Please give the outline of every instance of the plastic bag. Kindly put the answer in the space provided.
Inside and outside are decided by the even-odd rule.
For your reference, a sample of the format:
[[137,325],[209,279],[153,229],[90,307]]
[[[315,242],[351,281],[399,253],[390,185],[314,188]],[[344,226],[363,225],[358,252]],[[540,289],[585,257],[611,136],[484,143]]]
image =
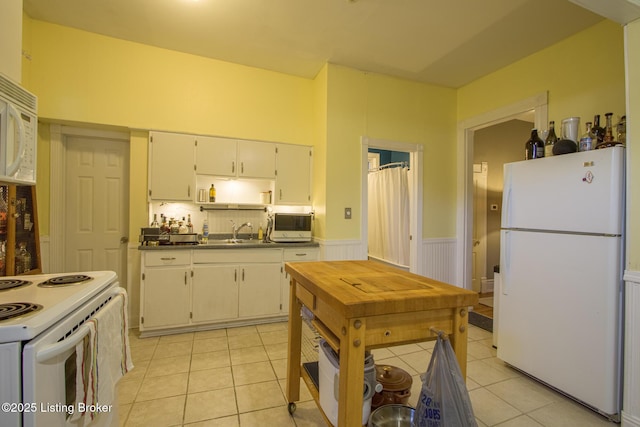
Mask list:
[[477,426],[468,392],[454,352],[448,339],[443,338],[443,334],[439,333],[427,371],[421,376],[422,382],[422,388],[416,409],[415,426],[420,427],[458,427]]

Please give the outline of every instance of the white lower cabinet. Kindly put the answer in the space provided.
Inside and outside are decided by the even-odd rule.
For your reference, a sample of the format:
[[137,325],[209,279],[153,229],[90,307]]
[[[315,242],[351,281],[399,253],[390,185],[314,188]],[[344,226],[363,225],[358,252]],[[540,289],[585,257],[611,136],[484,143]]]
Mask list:
[[280,292],[280,260],[276,263],[254,264],[247,264],[239,266],[239,275],[241,279],[239,287],[239,317],[254,317],[279,314],[281,297]]
[[238,274],[236,266],[220,265],[204,265],[194,265],[192,300],[192,320],[194,323],[211,322],[238,318],[238,304],[239,292],[237,278]]
[[172,330],[195,330],[218,324],[224,325],[245,324],[253,320],[260,321],[271,318],[280,318],[288,313],[289,297],[289,279],[283,267],[283,261],[310,261],[318,259],[318,248],[312,247],[289,248],[164,250],[149,250],[142,253],[140,309],[140,330],[143,334],[157,334]]
[[282,304],[281,309],[281,313],[288,314],[289,310],[290,282],[289,274],[284,270],[284,263],[289,262],[294,262],[317,261],[319,254],[319,249],[316,247],[298,247],[300,248],[283,249],[283,266],[281,276],[281,298]]
[[144,254],[143,261],[141,292],[140,330],[157,329],[172,327],[185,326],[189,324],[191,299],[190,300],[191,280],[190,252],[176,251],[159,251]]

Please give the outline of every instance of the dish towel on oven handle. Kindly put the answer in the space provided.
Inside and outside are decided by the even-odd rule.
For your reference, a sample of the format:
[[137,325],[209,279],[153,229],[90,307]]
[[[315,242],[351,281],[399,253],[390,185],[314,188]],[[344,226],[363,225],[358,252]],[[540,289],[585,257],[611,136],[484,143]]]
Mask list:
[[[130,350],[128,333],[127,294],[123,288],[118,288],[118,292],[90,319],[86,323],[90,331],[83,341],[76,346],[77,359],[76,390],[76,411],[70,421],[82,419],[81,425],[88,426],[99,414],[98,406],[115,405],[115,388],[119,379],[133,368]],[[83,407],[87,410],[84,413],[77,410]]]

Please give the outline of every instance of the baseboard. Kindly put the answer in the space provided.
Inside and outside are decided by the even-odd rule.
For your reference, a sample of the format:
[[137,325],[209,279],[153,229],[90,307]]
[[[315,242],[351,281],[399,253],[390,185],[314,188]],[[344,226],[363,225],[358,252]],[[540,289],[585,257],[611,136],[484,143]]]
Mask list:
[[621,426],[624,427],[640,427],[640,417],[634,416],[630,414],[628,414],[623,411],[622,413],[621,422]]

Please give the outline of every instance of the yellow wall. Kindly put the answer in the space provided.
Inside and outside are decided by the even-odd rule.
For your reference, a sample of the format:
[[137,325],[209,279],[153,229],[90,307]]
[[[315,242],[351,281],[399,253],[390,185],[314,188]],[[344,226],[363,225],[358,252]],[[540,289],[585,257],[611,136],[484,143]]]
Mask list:
[[325,65],[318,74],[314,80],[314,117],[315,133],[313,165],[312,194],[313,199],[312,202],[315,215],[313,232],[316,237],[325,238],[326,234],[326,211],[325,207],[326,201],[326,178],[328,173],[326,157],[327,149],[327,87],[328,65]]
[[627,258],[626,269],[634,271],[640,271],[640,225],[637,220],[640,216],[640,187],[639,183],[640,169],[640,151],[638,141],[640,137],[640,127],[639,123],[640,117],[640,19],[627,25],[627,71],[629,98],[628,105],[628,113],[627,172],[628,176],[627,183],[634,183],[628,187],[627,198],[627,222],[628,226],[627,235]]
[[[327,153],[326,207],[327,213],[326,228],[328,239],[360,239],[361,191],[361,136],[424,145],[424,197],[423,237],[455,237],[455,184],[456,180],[455,161],[455,90],[365,72],[330,64],[328,76]],[[353,207],[353,219],[345,220],[344,207]]]
[[564,117],[581,116],[581,127],[596,114],[601,114],[601,125],[604,125],[604,113],[613,112],[615,121],[625,110],[625,83],[623,27],[610,21],[605,20],[588,29],[473,82],[458,91],[458,121],[487,112],[546,91],[549,95],[549,119],[559,123]]
[[[138,202],[146,200],[147,162],[146,143],[146,130],[152,129],[224,136],[309,145],[314,143],[314,85],[312,80],[180,53],[116,39],[31,19],[25,16],[24,34],[25,48],[32,58],[23,69],[25,86],[38,96],[40,121],[55,121],[132,129],[131,149],[131,194],[130,229],[134,236],[147,221],[146,205]],[[41,206],[39,217],[42,236],[49,233],[48,212],[48,136],[45,129],[41,129],[39,147],[38,199]]]
[[[133,233],[147,221],[145,198],[147,172],[146,129],[155,129],[314,145],[314,207],[316,211],[315,235],[328,239],[359,239],[361,207],[361,137],[423,144],[424,151],[423,237],[454,237],[456,233],[456,183],[459,173],[456,169],[456,128],[457,122],[545,91],[549,91],[549,115],[557,121],[575,115],[585,118],[611,111],[620,115],[624,110],[624,80],[622,27],[606,21],[457,90],[364,72],[327,63],[315,79],[306,79],[133,43],[25,18],[25,47],[32,59],[23,68],[25,86],[40,97],[39,113],[43,120],[106,125],[131,129],[131,199],[130,226]],[[48,212],[48,165],[47,159],[48,135],[40,131],[39,167],[39,199],[42,212]],[[48,218],[40,214],[41,228],[45,236],[48,232]],[[353,208],[353,220],[343,220],[344,207]],[[603,63],[595,62],[594,51]]]

